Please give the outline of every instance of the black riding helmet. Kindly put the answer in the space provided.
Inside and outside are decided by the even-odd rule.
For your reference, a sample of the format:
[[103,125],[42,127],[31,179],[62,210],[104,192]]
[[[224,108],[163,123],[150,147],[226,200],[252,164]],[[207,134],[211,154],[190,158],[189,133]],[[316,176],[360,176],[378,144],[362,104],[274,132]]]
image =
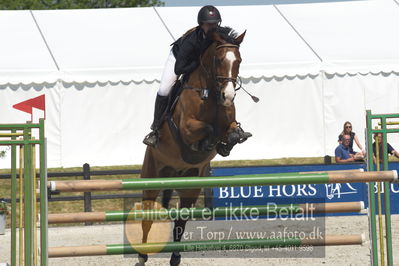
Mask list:
[[197,20],[199,25],[203,24],[204,23],[220,23],[221,21],[221,17],[219,12],[217,8],[211,5],[207,5],[203,7],[202,7],[198,13],[198,17]]

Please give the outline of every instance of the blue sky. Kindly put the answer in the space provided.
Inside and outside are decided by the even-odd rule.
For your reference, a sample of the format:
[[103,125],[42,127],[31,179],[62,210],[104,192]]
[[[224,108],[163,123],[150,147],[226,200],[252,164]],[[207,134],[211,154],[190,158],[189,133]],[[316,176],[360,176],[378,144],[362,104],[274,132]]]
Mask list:
[[358,0],[216,0],[212,1],[208,0],[162,0],[165,4],[165,6],[202,6],[211,4],[216,6],[227,5],[252,5],[283,4],[292,4],[305,3],[328,2],[333,2],[354,1]]

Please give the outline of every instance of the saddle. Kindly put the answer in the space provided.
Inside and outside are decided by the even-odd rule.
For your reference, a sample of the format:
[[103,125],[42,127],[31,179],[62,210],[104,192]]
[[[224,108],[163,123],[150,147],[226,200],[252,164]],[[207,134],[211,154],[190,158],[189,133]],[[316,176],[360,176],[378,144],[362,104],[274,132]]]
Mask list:
[[187,86],[182,87],[184,86],[183,85],[188,79],[188,75],[186,74],[187,75],[183,75],[181,79],[176,80],[176,81],[172,88],[170,93],[169,94],[168,105],[165,114],[165,118],[169,117],[172,115],[180,96],[181,92],[185,89],[191,89],[199,92],[201,98],[203,99],[207,99],[209,95],[209,89],[203,88],[194,88]]

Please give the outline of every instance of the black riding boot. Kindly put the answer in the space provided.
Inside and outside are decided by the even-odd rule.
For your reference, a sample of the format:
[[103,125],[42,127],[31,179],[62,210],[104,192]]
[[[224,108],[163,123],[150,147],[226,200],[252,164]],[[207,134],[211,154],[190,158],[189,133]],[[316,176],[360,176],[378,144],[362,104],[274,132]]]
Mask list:
[[159,133],[158,131],[163,121],[163,115],[166,109],[168,102],[168,96],[161,96],[157,94],[156,101],[155,100],[154,120],[151,127],[152,131],[144,138],[143,143],[150,146],[156,147],[158,143],[159,137]]

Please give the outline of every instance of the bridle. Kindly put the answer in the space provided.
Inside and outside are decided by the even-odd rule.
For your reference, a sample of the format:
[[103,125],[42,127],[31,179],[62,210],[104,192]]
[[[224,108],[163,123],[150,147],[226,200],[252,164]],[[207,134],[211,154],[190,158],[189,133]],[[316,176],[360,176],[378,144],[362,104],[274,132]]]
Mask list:
[[[209,72],[203,64],[202,58],[202,54],[200,57],[200,64],[202,68],[205,72],[209,78],[213,80],[216,86],[216,92],[218,96],[217,101],[217,107],[215,111],[216,112],[214,117],[217,118],[219,113],[219,106],[221,102],[220,100],[222,95],[221,90],[222,89],[221,84],[222,83],[226,81],[235,83],[236,87],[238,83],[238,88],[235,88],[236,91],[240,89],[242,84],[241,80],[237,75],[237,78],[233,77],[229,77],[221,75],[216,74],[216,50],[220,49],[221,48],[232,48],[239,49],[239,45],[231,44],[221,44],[216,46],[215,50],[215,54],[213,56],[211,73]],[[219,133],[219,128],[216,124],[216,120],[213,122],[213,126],[215,130],[213,133],[214,136],[218,136],[220,132]],[[200,89],[201,99],[205,91],[206,91],[206,95],[208,95],[209,88],[204,88],[206,89]]]
[[[235,83],[237,79],[237,78],[232,77],[228,77],[222,76],[216,74],[215,76],[215,80],[218,81],[222,81],[233,82]],[[239,47],[238,45],[230,44],[223,44],[216,46],[215,50],[218,50],[220,48],[234,48],[239,49]],[[213,68],[216,69],[216,55],[214,55],[213,62]]]
[[[200,64],[203,69],[207,75],[207,76],[212,78],[216,85],[216,90],[218,94],[221,92],[221,88],[220,84],[227,81],[228,82],[232,82],[236,84],[236,87],[238,83],[238,88],[235,88],[236,91],[240,89],[242,84],[241,80],[237,75],[237,78],[223,76],[216,73],[216,55],[214,55],[213,58],[213,62],[212,69],[215,70],[212,74],[208,72],[208,71],[203,64],[202,59],[202,55],[200,58]],[[221,44],[217,46],[216,46],[215,50],[217,50],[221,48],[232,48],[239,49],[239,45],[231,44],[226,43],[228,44]]]

